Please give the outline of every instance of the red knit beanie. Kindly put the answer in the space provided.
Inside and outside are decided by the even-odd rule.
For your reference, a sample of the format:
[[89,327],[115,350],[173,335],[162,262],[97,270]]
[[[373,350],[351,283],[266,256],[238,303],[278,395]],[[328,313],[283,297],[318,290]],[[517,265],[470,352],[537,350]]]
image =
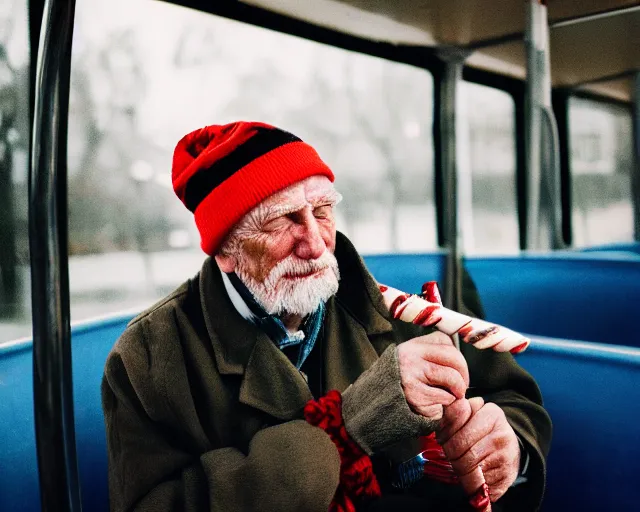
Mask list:
[[178,197],[195,216],[195,220],[201,236],[201,248],[209,255],[215,254],[226,236],[242,217],[270,195],[310,176],[323,175],[334,181],[334,175],[314,149],[294,135],[264,123],[246,122],[236,122],[231,124],[208,126],[190,133],[180,140],[174,152],[172,174],[173,187]]

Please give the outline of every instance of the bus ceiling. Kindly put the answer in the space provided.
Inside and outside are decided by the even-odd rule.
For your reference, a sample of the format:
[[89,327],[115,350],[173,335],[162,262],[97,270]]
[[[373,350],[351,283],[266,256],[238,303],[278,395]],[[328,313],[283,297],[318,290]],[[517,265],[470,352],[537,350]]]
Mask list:
[[[525,1],[482,0],[220,0],[161,0],[174,4],[241,20],[246,17],[252,24],[261,25],[260,18],[267,14],[279,16],[279,22],[264,24],[269,28],[289,26],[286,21],[294,20],[367,41],[387,43],[399,46],[431,49],[453,47],[472,51],[465,62],[466,66],[524,80],[526,73],[526,57],[523,43],[527,13]],[[623,102],[633,102],[634,76],[640,69],[640,0],[539,0],[548,6],[550,25],[551,73],[553,87],[584,91]],[[37,47],[44,0],[29,0],[32,48]]]
[[[465,63],[472,67],[518,78],[525,78],[526,58],[523,42],[526,19],[526,2],[495,0],[402,0],[384,1],[352,0],[242,0],[242,3],[339,32],[370,40],[419,47],[453,47],[474,50]],[[547,0],[550,23],[551,73],[554,87],[576,88],[623,101],[632,101],[633,76],[640,68],[640,3],[636,0]],[[197,7],[198,1],[172,2]]]

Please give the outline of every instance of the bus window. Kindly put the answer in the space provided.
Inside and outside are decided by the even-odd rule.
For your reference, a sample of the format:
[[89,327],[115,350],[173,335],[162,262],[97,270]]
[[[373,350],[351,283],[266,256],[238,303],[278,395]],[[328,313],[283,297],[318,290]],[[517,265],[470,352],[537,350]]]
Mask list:
[[30,309],[27,200],[29,129],[29,44],[26,0],[3,0],[0,6],[0,344],[19,337],[28,336],[31,332]]
[[580,98],[571,98],[569,102],[569,115],[571,163],[572,224],[573,246],[582,247],[617,242],[633,241],[633,213],[631,180],[632,166],[632,121],[630,112],[622,107]]
[[466,191],[465,184],[469,181],[462,178],[459,183],[461,198],[471,197],[471,209],[461,205],[461,222],[464,235],[464,247],[467,254],[512,253],[519,251],[519,237],[516,198],[515,108],[513,98],[506,92],[493,88],[469,82],[461,82],[458,106],[458,158],[459,172],[463,175],[471,173],[471,191]]
[[189,131],[208,124],[221,124],[236,120],[260,120],[287,129],[313,145],[336,174],[336,186],[345,199],[338,207],[338,225],[363,253],[428,250],[436,247],[433,189],[432,107],[432,77],[426,71],[155,1],[118,0],[108,3],[92,0],[77,4],[72,65],[69,138],[70,275],[72,320],[103,313],[148,305],[197,272],[204,258],[192,216],[173,195],[170,176],[172,152],[177,141]]

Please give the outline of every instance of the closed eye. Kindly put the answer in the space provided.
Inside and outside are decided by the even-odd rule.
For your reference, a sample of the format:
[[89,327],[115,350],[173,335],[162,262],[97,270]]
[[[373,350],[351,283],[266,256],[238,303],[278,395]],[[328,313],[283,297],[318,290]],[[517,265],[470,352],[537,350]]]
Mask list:
[[288,226],[291,222],[291,213],[286,215],[282,215],[271,220],[264,224],[262,229],[266,231],[271,231]]
[[332,205],[328,204],[326,205],[321,205],[314,208],[313,213],[314,217],[321,219],[330,217],[332,215],[333,209]]

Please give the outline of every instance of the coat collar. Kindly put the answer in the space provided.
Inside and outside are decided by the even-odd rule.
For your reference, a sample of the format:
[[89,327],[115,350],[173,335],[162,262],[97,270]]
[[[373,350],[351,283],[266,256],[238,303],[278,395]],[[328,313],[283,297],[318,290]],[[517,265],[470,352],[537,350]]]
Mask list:
[[312,397],[304,378],[290,361],[258,327],[241,316],[230,300],[223,283],[221,274],[213,258],[208,258],[203,265],[200,276],[200,297],[205,323],[211,342],[218,370],[223,375],[243,375],[238,398],[241,403],[254,407],[282,420],[294,419]]
[[[225,289],[220,272],[213,258],[208,258],[203,265],[199,282],[201,306],[219,372],[224,375],[243,375],[239,398],[241,403],[254,407],[282,420],[288,420],[298,417],[304,406],[312,397],[304,378],[291,362],[259,328],[242,317],[232,303]],[[392,326],[376,282],[366,269],[362,260],[347,238],[338,232],[335,252],[341,275],[339,291],[327,304],[326,333],[328,386],[342,390],[375,361],[378,356],[366,337],[391,331]]]
[[386,307],[376,281],[366,267],[363,260],[347,237],[338,231],[336,238],[336,246],[335,255],[338,261],[341,277],[339,289],[336,295],[337,301],[354,316],[357,321],[363,326],[369,336],[390,332],[392,328],[390,313]]

